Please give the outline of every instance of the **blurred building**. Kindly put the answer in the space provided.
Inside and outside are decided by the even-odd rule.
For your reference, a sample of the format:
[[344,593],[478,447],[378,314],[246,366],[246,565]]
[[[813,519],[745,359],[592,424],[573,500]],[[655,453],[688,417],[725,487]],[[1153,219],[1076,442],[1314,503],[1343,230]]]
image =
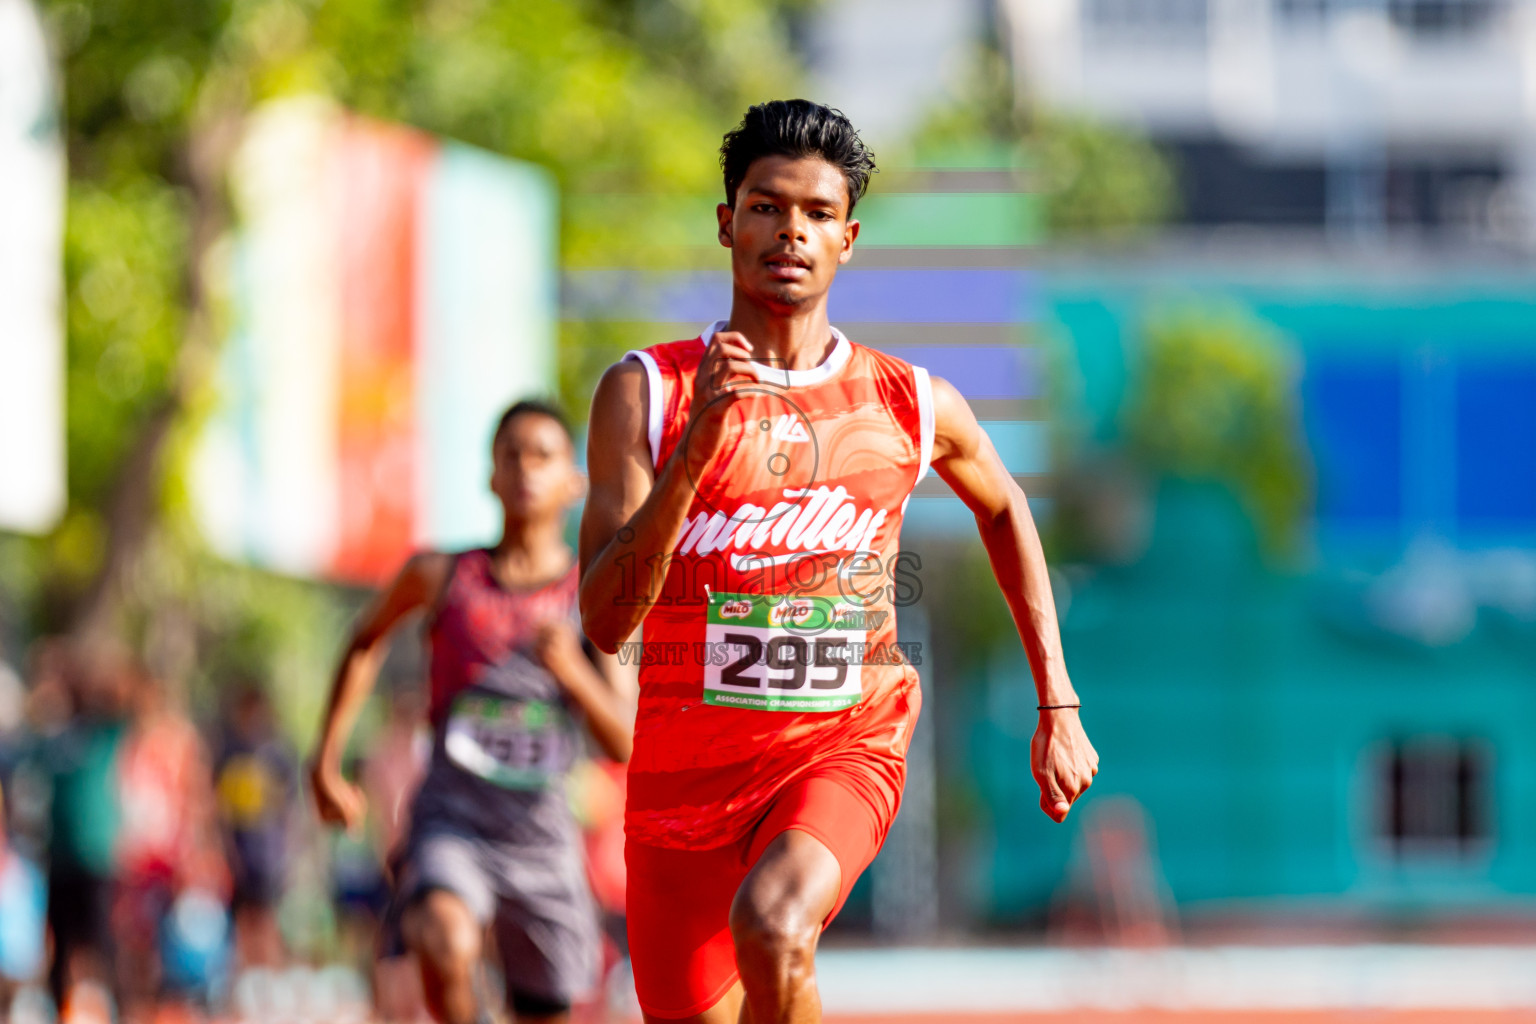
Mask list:
[[1531,199],[1536,193],[1536,153],[1530,129],[1536,113],[1536,9],[1520,0],[1003,0],[1005,35],[1023,97],[1042,108],[1088,114],[1142,129],[1175,154],[1181,171],[1183,216],[1189,223],[1325,227],[1333,232],[1364,236],[1402,229],[1511,244],[1529,241]]
[[879,155],[888,144],[904,145],[934,109],[966,86],[967,73],[993,14],[994,0],[951,0],[942,4],[921,0],[834,0],[813,5],[800,22],[795,41],[809,73],[807,96],[843,110]]

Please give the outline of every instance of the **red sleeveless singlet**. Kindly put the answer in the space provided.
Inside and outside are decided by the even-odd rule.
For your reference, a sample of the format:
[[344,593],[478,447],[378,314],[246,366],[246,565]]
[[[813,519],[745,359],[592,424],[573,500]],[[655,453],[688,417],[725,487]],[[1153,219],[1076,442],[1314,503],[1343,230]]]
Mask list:
[[[644,620],[639,703],[626,813],[626,832],[634,841],[670,848],[709,849],[739,840],[750,831],[779,790],[805,773],[830,769],[859,780],[858,790],[892,820],[905,778],[905,753],[921,702],[916,672],[896,643],[895,608],[916,577],[899,556],[899,534],[908,497],[927,469],[934,434],[931,390],[925,370],[850,341],[834,329],[836,341],[826,362],[803,372],[760,367],[759,382],[732,400],[721,457],[697,480],[686,524],[669,559],[663,594]],[[698,337],[627,354],[644,366],[648,378],[650,450],[658,468],[685,439],[696,369],[718,323]]]

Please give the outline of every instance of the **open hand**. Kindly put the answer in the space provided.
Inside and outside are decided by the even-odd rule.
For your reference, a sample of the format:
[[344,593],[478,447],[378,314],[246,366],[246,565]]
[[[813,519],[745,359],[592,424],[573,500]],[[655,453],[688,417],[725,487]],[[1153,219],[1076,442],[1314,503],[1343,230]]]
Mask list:
[[1032,771],[1041,791],[1041,809],[1057,823],[1064,821],[1074,802],[1091,785],[1099,765],[1099,756],[1083,730],[1077,709],[1041,711],[1031,747]]

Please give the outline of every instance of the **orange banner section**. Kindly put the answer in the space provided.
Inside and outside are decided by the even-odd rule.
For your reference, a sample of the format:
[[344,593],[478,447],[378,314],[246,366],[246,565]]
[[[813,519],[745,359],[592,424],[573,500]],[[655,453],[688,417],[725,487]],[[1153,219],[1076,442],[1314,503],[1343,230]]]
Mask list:
[[332,164],[339,178],[338,233],[342,267],[338,427],[339,540],[331,570],[338,579],[372,584],[399,565],[412,549],[416,484],[413,352],[417,201],[435,147],[430,137],[405,129],[352,119],[340,135],[339,152]]

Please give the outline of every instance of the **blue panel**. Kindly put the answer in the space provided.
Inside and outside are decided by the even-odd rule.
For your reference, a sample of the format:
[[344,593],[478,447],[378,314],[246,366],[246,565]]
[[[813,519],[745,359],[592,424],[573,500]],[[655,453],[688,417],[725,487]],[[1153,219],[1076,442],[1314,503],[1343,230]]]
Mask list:
[[[973,513],[953,494],[911,496],[903,520],[903,537],[941,537],[973,539],[977,537],[977,525]],[[1050,516],[1052,507],[1050,498],[1028,498],[1031,516],[1038,522]]]
[[978,399],[1026,398],[1039,396],[1041,390],[1036,349],[1017,346],[989,346],[945,345],[927,346],[882,345],[881,350],[929,370],[931,374],[949,381],[966,397]]
[[[829,296],[829,315],[834,323],[883,322],[945,323],[1007,323],[1033,320],[1036,297],[1032,274],[1016,268],[936,269],[848,269],[840,272]],[[623,270],[580,270],[567,273],[564,279],[564,307],[566,316],[588,319],[630,319],[704,324],[730,315],[731,279],[726,271],[654,272]]]
[[1529,533],[1536,525],[1536,361],[1525,359],[1462,363],[1456,374],[1456,513],[1461,530]]
[[1306,424],[1317,472],[1319,521],[1326,525],[1394,528],[1402,515],[1402,374],[1396,356],[1385,355],[1379,358],[1340,359],[1317,357],[1308,366],[1303,386]]
[[1046,423],[1032,421],[989,421],[982,424],[1009,473],[1015,475],[1041,475],[1049,470],[1049,431]]
[[840,272],[828,298],[829,314],[834,323],[873,322],[956,323],[1002,323],[1034,320],[1032,275],[1016,268],[980,268],[970,269],[848,269]]
[[965,537],[975,536],[977,529],[976,520],[967,507],[954,495],[912,496],[904,515],[903,534],[934,536]]

